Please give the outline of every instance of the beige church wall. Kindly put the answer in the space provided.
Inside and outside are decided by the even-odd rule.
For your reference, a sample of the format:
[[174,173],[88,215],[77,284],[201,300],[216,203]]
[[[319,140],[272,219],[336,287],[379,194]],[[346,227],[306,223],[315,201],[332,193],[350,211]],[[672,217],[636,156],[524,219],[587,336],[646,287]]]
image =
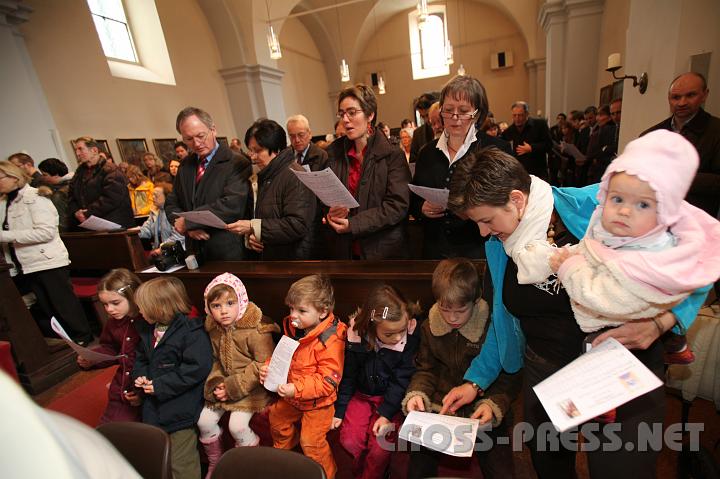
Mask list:
[[325,72],[325,65],[314,41],[303,24],[298,19],[288,19],[283,24],[279,39],[281,44],[282,58],[277,61],[277,67],[284,72],[282,80],[282,89],[286,115],[302,114],[306,116],[310,122],[312,131],[315,135],[334,132],[334,102],[330,100],[327,78]]
[[[610,73],[606,72],[608,56],[613,53],[620,53],[624,65],[626,58],[626,39],[630,9],[630,2],[626,0],[605,0],[602,18],[600,43],[599,47],[597,73],[597,91],[595,97],[595,103],[599,106],[600,89],[607,85],[611,85],[615,80]],[[618,76],[622,76],[626,70],[624,68],[615,73]]]
[[46,96],[68,159],[75,167],[69,140],[84,135],[107,139],[116,162],[121,159],[115,138],[146,138],[150,151],[154,151],[151,139],[179,137],[175,130],[175,119],[179,110],[188,105],[198,106],[208,111],[214,117],[219,135],[231,137],[236,135],[224,85],[218,71],[220,63],[217,45],[201,11],[194,0],[156,0],[157,8],[174,73],[176,85],[164,85],[112,77],[85,0],[28,0],[27,4],[34,9],[29,21],[21,27],[32,62]]
[[[448,24],[450,40],[454,48],[455,62],[450,68],[450,75],[419,80],[412,80],[412,70],[409,52],[408,10],[394,16],[378,27],[377,36],[370,40],[358,63],[358,71],[350,74],[359,81],[369,82],[371,72],[384,72],[387,94],[378,96],[378,120],[388,123],[392,127],[398,127],[403,118],[413,118],[412,100],[426,91],[438,90],[455,75],[460,64],[464,65],[467,74],[477,77],[487,89],[491,109],[498,119],[510,119],[510,106],[515,100],[528,98],[528,75],[523,65],[528,59],[527,43],[513,22],[498,10],[471,0],[448,3]],[[491,51],[512,50],[514,59],[514,66],[503,70],[490,70]],[[531,104],[532,112],[537,108]]]
[[644,130],[669,116],[667,93],[670,82],[679,74],[689,69],[691,55],[706,52],[712,52],[709,80],[710,97],[705,108],[716,116],[720,115],[720,50],[720,33],[716,27],[720,22],[720,3],[715,0],[633,0],[630,9],[627,38],[626,71],[631,74],[648,73],[649,83],[647,92],[641,96],[630,80],[625,81],[623,109],[623,120],[621,125],[620,146],[635,138]]

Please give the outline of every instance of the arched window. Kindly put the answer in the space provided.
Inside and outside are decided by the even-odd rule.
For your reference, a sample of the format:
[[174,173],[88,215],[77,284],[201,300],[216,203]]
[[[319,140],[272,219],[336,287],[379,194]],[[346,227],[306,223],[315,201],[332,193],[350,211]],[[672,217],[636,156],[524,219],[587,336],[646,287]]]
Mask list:
[[446,52],[445,47],[447,40],[446,12],[444,5],[429,5],[428,14],[421,25],[418,11],[414,10],[408,14],[413,79],[420,79],[448,75],[449,67],[446,61]]
[[170,85],[175,85],[174,74],[158,13],[154,0],[87,0],[88,4],[111,74],[116,77]]
[[138,60],[124,8],[121,0],[87,0],[104,52],[107,57],[136,63]]

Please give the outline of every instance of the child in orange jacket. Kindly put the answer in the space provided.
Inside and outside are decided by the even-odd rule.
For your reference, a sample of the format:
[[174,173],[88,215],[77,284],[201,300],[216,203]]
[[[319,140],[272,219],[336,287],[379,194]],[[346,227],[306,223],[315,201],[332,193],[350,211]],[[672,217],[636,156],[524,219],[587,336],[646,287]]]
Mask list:
[[[329,279],[321,275],[312,275],[301,279],[291,285],[285,300],[290,309],[290,315],[283,320],[284,334],[300,343],[293,356],[286,384],[279,385],[277,391],[281,398],[269,408],[269,419],[274,448],[293,449],[299,442],[305,455],[322,465],[328,478],[333,479],[338,470],[325,434],[331,429],[338,387],[342,377],[347,326],[333,316],[334,298],[333,289]],[[264,384],[269,366],[265,365],[260,369],[260,380]],[[300,421],[300,431],[296,426]]]

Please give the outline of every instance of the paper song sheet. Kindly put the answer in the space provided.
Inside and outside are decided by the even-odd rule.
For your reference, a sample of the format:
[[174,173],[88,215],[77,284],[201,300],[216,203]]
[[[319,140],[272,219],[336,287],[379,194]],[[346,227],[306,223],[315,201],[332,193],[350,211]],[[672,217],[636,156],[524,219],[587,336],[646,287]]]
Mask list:
[[179,270],[185,267],[185,265],[183,264],[179,264],[171,267],[164,271],[161,271],[156,268],[158,267],[153,266],[141,271],[143,273],[156,273],[165,274],[174,272]]
[[570,143],[563,142],[560,144],[560,148],[563,153],[567,155],[570,155],[577,160],[585,161],[586,159],[585,155],[581,152],[578,149],[575,145]]
[[561,432],[578,425],[659,387],[664,383],[656,376],[619,342],[613,338],[609,338],[535,386],[533,388],[555,427]]
[[268,391],[276,392],[279,385],[286,384],[288,376],[290,365],[293,355],[300,343],[287,336],[283,336],[276,346],[269,364],[268,370],[268,374],[264,382],[264,386]]
[[88,348],[83,347],[74,342],[69,336],[54,316],[51,319],[51,328],[79,355],[93,363],[118,359],[124,356],[122,355],[114,356],[102,353],[96,352]]
[[411,191],[422,198],[431,203],[447,208],[447,205],[449,193],[449,189],[442,189],[420,186],[409,184],[408,186]]
[[318,197],[326,206],[333,207],[357,208],[359,205],[355,199],[329,167],[321,171],[300,171],[294,168],[290,168],[300,181]]
[[194,223],[211,227],[221,229],[226,229],[227,225],[226,223],[209,210],[200,210],[196,211],[179,212],[177,215],[185,218],[185,219]]
[[78,225],[81,227],[89,230],[96,231],[106,231],[117,230],[122,229],[122,226],[118,224],[93,215],[92,215],[83,222]]
[[490,422],[480,426],[479,420],[424,412],[412,411],[407,416],[399,432],[399,437],[405,440],[445,454],[460,457],[470,457],[473,453],[475,441],[478,430],[490,430]]

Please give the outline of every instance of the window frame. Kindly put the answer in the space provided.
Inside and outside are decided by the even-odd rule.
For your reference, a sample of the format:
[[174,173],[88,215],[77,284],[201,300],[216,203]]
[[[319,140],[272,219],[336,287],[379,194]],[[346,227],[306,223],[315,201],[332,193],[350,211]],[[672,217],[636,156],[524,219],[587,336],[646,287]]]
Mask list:
[[[117,0],[117,1],[122,9],[125,17],[125,22],[93,12],[89,0],[86,0],[92,17],[95,28],[106,58],[116,61],[132,64],[140,65],[141,63],[139,53],[135,43],[133,33],[128,16],[127,9],[123,0]],[[134,59],[132,60],[111,55],[106,52],[103,41],[103,36],[100,31],[99,31],[95,22],[95,16],[101,19],[105,22],[115,22],[125,26],[125,30],[127,37]],[[96,0],[101,2],[104,0]]]
[[[450,66],[444,60],[442,66],[437,66],[426,68],[423,65],[425,61],[422,47],[421,32],[418,24],[419,12],[415,9],[408,13],[409,34],[410,40],[412,75],[414,80],[446,76],[450,74]],[[443,27],[443,36],[442,55],[445,60],[445,47],[448,43],[447,16],[445,5],[439,4],[433,4],[428,6],[428,15],[438,17],[442,23]]]

